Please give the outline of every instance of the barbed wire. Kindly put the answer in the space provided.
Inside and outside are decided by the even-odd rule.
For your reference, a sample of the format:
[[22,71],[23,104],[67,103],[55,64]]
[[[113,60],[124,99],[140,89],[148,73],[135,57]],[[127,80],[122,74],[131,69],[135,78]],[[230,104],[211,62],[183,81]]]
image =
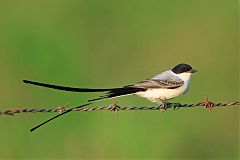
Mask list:
[[[183,108],[190,107],[204,107],[208,109],[210,112],[213,107],[219,107],[236,106],[240,106],[240,101],[223,103],[213,102],[208,101],[208,97],[206,100],[207,101],[201,102],[188,104],[172,103],[167,103],[166,105],[162,105],[155,107],[151,107],[143,106],[141,107],[137,106],[129,107],[123,106],[119,106],[116,104],[112,104],[108,106],[89,107],[85,107],[71,110],[74,111],[88,111],[107,110],[113,111],[128,110],[159,110],[162,112],[169,108],[171,108],[175,109],[185,107]],[[58,106],[55,108],[50,109],[44,108],[39,109],[33,108],[22,108],[24,109],[19,108],[11,109],[1,112],[0,111],[0,115],[14,115],[18,113],[52,113],[56,112],[61,113],[65,111],[66,110],[65,108],[68,104],[67,102],[66,104],[62,106]]]

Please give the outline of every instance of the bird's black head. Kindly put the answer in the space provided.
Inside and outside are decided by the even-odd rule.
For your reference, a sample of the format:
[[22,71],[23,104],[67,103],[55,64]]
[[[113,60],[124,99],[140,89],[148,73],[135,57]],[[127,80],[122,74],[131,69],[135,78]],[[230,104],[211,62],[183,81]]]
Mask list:
[[174,74],[188,73],[193,73],[198,72],[190,66],[190,65],[182,63],[183,64],[179,64],[175,66],[172,70],[172,72],[176,73]]

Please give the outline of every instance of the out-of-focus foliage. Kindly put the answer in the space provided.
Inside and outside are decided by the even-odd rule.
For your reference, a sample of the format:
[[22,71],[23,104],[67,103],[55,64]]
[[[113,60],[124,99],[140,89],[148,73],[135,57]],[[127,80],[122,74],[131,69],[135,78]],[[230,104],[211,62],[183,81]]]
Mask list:
[[[182,62],[189,63],[199,71],[192,78],[189,92],[184,96],[177,98],[171,101],[185,103],[201,101],[208,95],[210,100],[222,102],[239,100],[239,80],[238,25],[237,0],[203,0],[199,1],[181,0],[151,0],[147,1],[133,0],[71,0],[43,0],[39,1],[25,0],[0,1],[0,71],[1,75],[0,84],[0,110],[18,107],[26,108],[33,107],[43,107],[50,108],[69,102],[71,107],[85,103],[88,98],[94,98],[100,94],[81,94],[58,91],[26,85],[22,83],[22,79],[27,79],[70,86],[89,87],[116,87],[137,82],[144,79],[149,78]],[[220,159],[237,159],[239,155],[239,108],[215,108],[210,114],[206,109],[198,108],[191,109],[169,110],[165,114],[155,111],[124,111],[117,114],[105,111],[82,113],[71,113],[30,134],[30,128],[55,114],[24,114],[11,117],[7,116],[0,117],[0,159],[36,158],[81,159],[91,158],[96,159],[137,159],[141,158],[150,159],[195,159],[199,158]],[[116,101],[121,105],[132,106],[155,105],[148,101],[134,96],[129,96],[103,102],[94,105],[108,105]]]

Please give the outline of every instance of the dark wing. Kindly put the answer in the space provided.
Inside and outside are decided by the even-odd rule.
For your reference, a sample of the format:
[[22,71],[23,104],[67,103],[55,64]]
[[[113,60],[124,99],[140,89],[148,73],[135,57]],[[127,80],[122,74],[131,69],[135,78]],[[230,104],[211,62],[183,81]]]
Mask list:
[[172,80],[162,80],[152,79],[148,79],[150,80],[145,80],[138,83],[133,86],[139,88],[154,89],[161,88],[170,89],[174,89],[179,87],[183,85],[184,83],[185,82],[179,79],[174,81]]

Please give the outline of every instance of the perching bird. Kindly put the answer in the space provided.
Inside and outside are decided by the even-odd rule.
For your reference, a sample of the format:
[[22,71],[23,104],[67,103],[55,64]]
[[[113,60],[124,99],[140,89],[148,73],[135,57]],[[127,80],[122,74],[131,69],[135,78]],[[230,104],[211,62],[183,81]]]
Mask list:
[[166,105],[166,101],[175,97],[182,95],[188,91],[191,74],[197,71],[187,64],[179,64],[173,68],[155,76],[153,78],[138,82],[138,83],[131,85],[124,86],[119,88],[100,89],[80,88],[76,88],[54,85],[31,81],[27,80],[22,80],[26,83],[44,87],[60,90],[75,92],[107,92],[106,94],[98,98],[89,100],[90,103],[80,106],[69,109],[64,112],[37,126],[30,130],[32,131],[44,124],[60,116],[73,110],[73,109],[80,108],[84,106],[89,105],[95,102],[107,99],[130,95],[135,95],[146,98],[152,102],[156,102],[161,104]]

